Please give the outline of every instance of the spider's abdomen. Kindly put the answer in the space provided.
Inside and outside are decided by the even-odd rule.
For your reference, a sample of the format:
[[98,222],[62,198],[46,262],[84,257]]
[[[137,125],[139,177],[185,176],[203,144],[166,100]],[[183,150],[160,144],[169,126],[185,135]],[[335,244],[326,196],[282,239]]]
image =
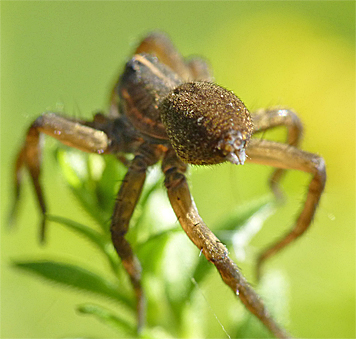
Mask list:
[[185,162],[199,165],[214,164],[229,161],[238,164],[243,164],[245,157],[244,149],[251,135],[252,129],[252,120],[249,112],[241,100],[231,92],[213,83],[207,82],[190,82],[178,86],[168,94],[161,104],[161,119],[166,128],[169,139],[178,156]]
[[120,79],[117,89],[118,94],[120,98],[120,111],[127,116],[132,125],[142,133],[158,139],[168,139],[165,128],[161,121],[161,117],[158,107],[164,97],[174,88],[183,82],[170,68],[159,62],[157,58],[150,55],[142,54],[136,54],[126,65],[124,72]]

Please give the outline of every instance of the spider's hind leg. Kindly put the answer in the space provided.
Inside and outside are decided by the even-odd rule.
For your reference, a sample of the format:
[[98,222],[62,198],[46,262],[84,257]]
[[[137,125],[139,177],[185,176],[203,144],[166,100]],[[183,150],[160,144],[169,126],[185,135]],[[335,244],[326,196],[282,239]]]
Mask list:
[[211,81],[212,77],[211,72],[207,63],[203,59],[195,57],[187,60],[182,56],[174,46],[169,38],[164,33],[158,32],[154,32],[145,37],[135,51],[136,54],[142,53],[153,54],[163,63],[169,67],[183,79],[186,81]]
[[144,38],[136,49],[135,54],[145,53],[154,55],[158,58],[160,62],[168,66],[183,79],[190,79],[190,71],[185,62],[182,56],[174,46],[170,39],[164,33],[158,32],[153,32]]

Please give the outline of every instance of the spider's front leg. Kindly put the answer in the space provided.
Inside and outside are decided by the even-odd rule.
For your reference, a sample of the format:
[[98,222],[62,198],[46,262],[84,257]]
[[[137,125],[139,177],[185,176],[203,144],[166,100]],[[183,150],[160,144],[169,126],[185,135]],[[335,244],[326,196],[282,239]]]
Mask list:
[[227,249],[206,225],[199,215],[193,199],[189,191],[189,188],[184,174],[187,167],[176,155],[173,150],[168,152],[162,163],[162,169],[165,175],[165,185],[168,191],[169,200],[178,219],[182,227],[188,236],[209,261],[215,265],[223,280],[241,300],[250,312],[260,319],[265,326],[278,338],[289,338],[288,334],[277,324],[269,314],[261,299],[257,294],[250,286],[240,272],[237,266],[229,257]]
[[35,120],[29,128],[24,144],[17,156],[15,166],[15,200],[12,212],[10,218],[11,223],[15,217],[20,196],[22,177],[22,168],[26,167],[30,174],[42,214],[42,220],[40,232],[40,239],[44,242],[45,232],[45,223],[46,205],[40,181],[41,159],[41,132],[55,138],[67,145],[81,150],[87,152],[102,154],[109,150],[110,141],[106,133],[100,130],[84,125],[84,121],[75,120],[52,113],[46,113]]
[[141,284],[141,266],[136,256],[135,256],[129,243],[125,238],[129,225],[130,220],[141,194],[146,175],[147,168],[157,162],[161,154],[160,148],[148,147],[144,144],[139,150],[129,167],[124,179],[120,187],[113,213],[111,224],[111,231],[112,239],[115,249],[122,261],[122,263],[129,276],[136,295],[138,324],[138,331],[142,328],[145,316],[145,307],[144,296]]
[[313,175],[308,191],[304,206],[293,228],[287,234],[261,254],[258,260],[257,267],[257,276],[260,276],[261,266],[265,260],[275,254],[305,232],[310,225],[314,215],[325,185],[326,179],[326,175],[325,164],[323,158],[311,153],[306,152],[294,147],[276,142],[265,140],[251,139],[246,152],[248,156],[247,160],[250,162],[268,165],[281,169],[293,169],[303,171]]
[[[254,125],[253,134],[271,129],[278,126],[285,126],[287,129],[287,138],[286,143],[291,146],[298,147],[302,136],[303,128],[302,124],[299,118],[296,113],[289,109],[278,107],[274,108],[268,109],[261,109],[255,112],[252,116],[253,121]],[[273,192],[278,199],[281,200],[283,195],[278,185],[284,172],[284,169],[277,168],[273,173],[270,179],[270,185]]]

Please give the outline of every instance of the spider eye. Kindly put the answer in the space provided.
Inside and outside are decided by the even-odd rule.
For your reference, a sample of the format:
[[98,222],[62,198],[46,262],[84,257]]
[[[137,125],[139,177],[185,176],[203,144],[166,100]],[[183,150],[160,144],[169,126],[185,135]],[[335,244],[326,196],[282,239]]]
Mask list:
[[180,158],[187,163],[202,165],[207,164],[214,164],[229,161],[236,164],[243,164],[245,157],[244,148],[249,139],[252,132],[252,123],[250,114],[242,101],[231,92],[215,84],[208,82],[192,82],[182,84],[169,93],[160,105],[161,119],[166,128],[168,136],[173,147]]

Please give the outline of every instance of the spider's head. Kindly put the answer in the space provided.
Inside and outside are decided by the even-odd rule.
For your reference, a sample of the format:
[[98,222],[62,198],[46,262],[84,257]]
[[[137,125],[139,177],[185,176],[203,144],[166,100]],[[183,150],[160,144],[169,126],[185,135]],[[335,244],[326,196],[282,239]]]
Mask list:
[[215,164],[228,161],[234,164],[243,164],[246,158],[245,150],[252,132],[252,120],[249,112],[241,100],[233,93],[213,83],[207,82],[190,82],[181,85],[172,90],[162,102],[160,107],[162,121],[165,126],[170,141],[178,156],[186,163],[201,165]]

